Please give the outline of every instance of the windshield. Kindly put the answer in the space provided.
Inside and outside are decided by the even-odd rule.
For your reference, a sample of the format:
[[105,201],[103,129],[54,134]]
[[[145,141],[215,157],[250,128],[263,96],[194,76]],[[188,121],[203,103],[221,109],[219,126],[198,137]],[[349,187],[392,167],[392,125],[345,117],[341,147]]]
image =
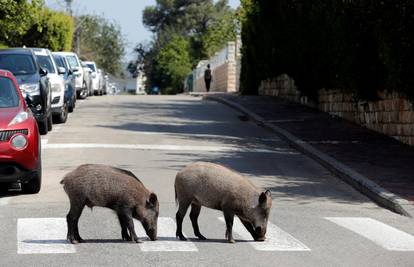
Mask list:
[[18,106],[19,102],[19,98],[15,87],[14,86],[13,82],[8,78],[4,77],[0,77],[0,108],[7,108],[14,107]]
[[87,64],[88,67],[94,72],[96,72],[96,69],[94,64]]
[[30,55],[18,54],[0,54],[0,69],[5,69],[10,71],[15,75],[23,75],[32,74],[36,72],[36,69],[32,58]]
[[78,62],[75,56],[68,56],[66,57],[69,64],[72,69],[74,68],[78,68],[79,66]]
[[50,57],[46,55],[36,55],[38,62],[40,66],[40,67],[45,69],[49,72],[47,73],[55,73],[55,69],[53,65],[52,61]]

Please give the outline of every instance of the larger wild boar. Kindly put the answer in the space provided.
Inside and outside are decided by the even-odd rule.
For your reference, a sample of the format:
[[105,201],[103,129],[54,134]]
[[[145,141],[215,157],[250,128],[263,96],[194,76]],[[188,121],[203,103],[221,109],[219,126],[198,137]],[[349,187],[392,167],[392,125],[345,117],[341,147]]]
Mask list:
[[177,228],[176,235],[182,240],[186,240],[182,232],[182,221],[190,204],[191,206],[190,217],[195,235],[202,240],[206,239],[200,232],[197,220],[200,213],[201,206],[223,211],[226,224],[226,237],[229,243],[235,243],[232,234],[232,230],[234,215],[238,216],[240,220],[256,241],[264,241],[266,232],[269,213],[272,205],[272,201],[270,191],[264,192],[256,187],[247,179],[236,172],[220,165],[204,162],[196,162],[186,167],[177,174],[175,181],[175,188],[176,200],[179,206],[178,212],[176,214]]
[[64,186],[64,189],[68,196],[70,201],[70,210],[67,216],[67,223],[68,229],[67,238],[69,242],[75,244],[83,241],[79,234],[78,226],[78,222],[85,205],[91,208],[97,206],[110,208],[116,212],[122,229],[121,232],[122,240],[140,242],[135,232],[134,227],[133,218],[139,220],[142,224],[148,236],[152,240],[156,240],[157,232],[157,222],[159,211],[159,205],[156,194],[150,192],[134,174],[126,170],[104,165],[87,164],[80,166],[73,171],[67,174],[61,182]]

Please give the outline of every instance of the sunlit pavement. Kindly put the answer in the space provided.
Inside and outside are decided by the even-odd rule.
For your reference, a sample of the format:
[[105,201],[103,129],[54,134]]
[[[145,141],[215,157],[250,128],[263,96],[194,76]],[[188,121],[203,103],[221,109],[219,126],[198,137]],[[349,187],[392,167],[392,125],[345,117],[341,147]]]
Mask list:
[[[398,215],[377,206],[316,163],[291,148],[271,133],[251,123],[240,120],[237,113],[221,104],[203,101],[199,98],[187,96],[107,96],[91,98],[81,102],[66,124],[55,126],[53,132],[43,137],[43,189],[38,195],[9,195],[0,197],[0,236],[2,236],[0,266],[103,266],[165,266],[381,266],[412,266],[414,261],[414,225],[412,219]],[[173,185],[176,172],[189,163],[200,160],[222,163],[246,175],[256,184],[272,191],[273,202],[266,242],[254,243],[237,220],[234,227],[237,244],[227,244],[224,238],[225,226],[220,212],[203,208],[199,220],[201,232],[209,239],[205,241],[196,241],[187,215],[183,229],[190,241],[184,242],[175,239],[175,206]],[[59,182],[68,171],[83,163],[96,163],[109,164],[131,170],[151,189],[157,193],[160,201],[159,240],[154,242],[145,240],[142,244],[121,242],[121,230],[114,212],[104,208],[85,209],[80,220],[80,234],[88,242],[78,245],[68,244],[65,239],[66,231],[65,217],[69,206],[67,198]],[[136,221],[139,236],[145,239],[144,232]]]

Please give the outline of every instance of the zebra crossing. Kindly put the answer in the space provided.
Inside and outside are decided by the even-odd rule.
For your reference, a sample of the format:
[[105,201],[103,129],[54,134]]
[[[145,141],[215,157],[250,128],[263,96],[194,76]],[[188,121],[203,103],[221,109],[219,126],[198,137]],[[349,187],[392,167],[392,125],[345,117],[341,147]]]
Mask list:
[[[17,221],[17,254],[56,254],[75,253],[82,249],[83,245],[94,245],[86,243],[80,246],[69,244],[66,240],[66,218],[19,218]],[[410,251],[414,251],[414,236],[374,219],[366,217],[326,217],[322,219],[349,231],[349,234],[356,234],[361,236],[368,242],[370,242],[386,250],[403,252]],[[292,234],[285,231],[269,221],[265,242],[255,242],[239,220],[235,217],[233,231],[238,241],[245,241],[236,243],[234,246],[248,246],[254,250],[272,252],[290,252],[294,251],[299,252],[311,252],[312,248],[311,244],[305,244]],[[181,241],[175,238],[175,233],[176,227],[175,220],[169,217],[160,217],[158,220],[158,240],[153,242],[146,240],[138,245],[142,252],[199,252],[197,245],[203,242]],[[145,232],[140,223],[136,221],[135,224],[137,235],[142,238],[146,236]],[[216,218],[222,222],[224,230],[224,219],[221,217]]]

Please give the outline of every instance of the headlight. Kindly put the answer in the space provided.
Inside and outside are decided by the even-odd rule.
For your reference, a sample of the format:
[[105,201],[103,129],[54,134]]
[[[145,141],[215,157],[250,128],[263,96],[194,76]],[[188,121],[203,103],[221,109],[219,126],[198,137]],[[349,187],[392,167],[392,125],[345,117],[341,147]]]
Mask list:
[[58,84],[52,84],[51,88],[52,92],[59,92],[57,93],[61,92],[61,86]]
[[38,83],[33,83],[35,84],[24,84],[20,85],[20,88],[24,96],[26,94],[33,95],[40,95],[40,88]]
[[20,123],[28,119],[29,116],[27,112],[23,111],[21,112],[19,112],[8,125],[9,126]]
[[21,134],[20,134],[13,136],[11,140],[11,143],[13,147],[20,150],[24,149],[27,145],[27,137]]

